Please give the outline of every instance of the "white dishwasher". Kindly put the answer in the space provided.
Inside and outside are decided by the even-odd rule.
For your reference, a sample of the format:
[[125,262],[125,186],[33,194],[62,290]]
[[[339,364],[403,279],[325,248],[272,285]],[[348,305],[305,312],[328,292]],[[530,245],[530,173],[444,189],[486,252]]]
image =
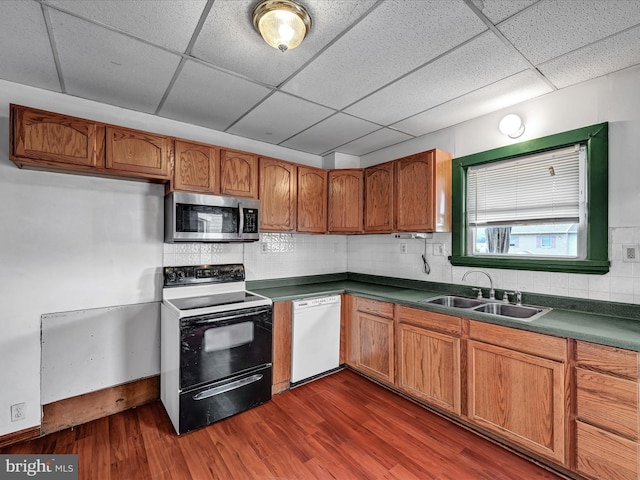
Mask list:
[[327,296],[297,300],[292,302],[293,315],[292,320],[292,361],[291,382],[295,383],[315,376],[339,367],[340,337],[340,295]]

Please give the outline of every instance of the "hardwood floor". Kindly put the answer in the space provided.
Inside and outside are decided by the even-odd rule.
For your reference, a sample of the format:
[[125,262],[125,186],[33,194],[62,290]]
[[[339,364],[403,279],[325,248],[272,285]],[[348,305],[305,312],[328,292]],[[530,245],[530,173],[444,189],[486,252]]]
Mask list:
[[342,371],[275,396],[266,404],[182,436],[176,436],[160,401],[27,442],[0,449],[3,454],[17,453],[52,454],[75,453],[79,455],[79,476],[80,480],[207,479],[351,479],[516,480],[555,479],[559,477],[451,423],[349,371]]

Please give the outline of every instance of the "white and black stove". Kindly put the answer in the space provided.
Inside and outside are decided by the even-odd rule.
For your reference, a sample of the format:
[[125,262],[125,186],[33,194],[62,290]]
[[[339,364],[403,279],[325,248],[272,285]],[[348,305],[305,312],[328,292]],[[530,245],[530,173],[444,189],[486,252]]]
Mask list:
[[272,361],[272,301],[268,298],[245,290],[245,270],[242,264],[173,267],[165,267],[162,309],[161,352],[161,399],[176,430],[180,434],[209,424],[265,402],[271,398]]

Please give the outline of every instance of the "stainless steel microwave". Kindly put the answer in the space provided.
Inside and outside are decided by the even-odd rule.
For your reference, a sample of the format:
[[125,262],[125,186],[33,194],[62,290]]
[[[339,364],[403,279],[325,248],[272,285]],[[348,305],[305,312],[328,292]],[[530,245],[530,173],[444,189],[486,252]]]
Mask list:
[[180,192],[173,192],[165,196],[165,242],[169,243],[182,242],[240,242],[257,241],[259,237],[259,200]]

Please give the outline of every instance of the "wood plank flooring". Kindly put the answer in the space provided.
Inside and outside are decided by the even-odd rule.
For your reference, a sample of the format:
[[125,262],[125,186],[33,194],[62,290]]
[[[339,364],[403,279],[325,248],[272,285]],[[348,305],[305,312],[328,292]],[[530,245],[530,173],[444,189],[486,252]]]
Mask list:
[[26,442],[1,449],[0,453],[64,454],[75,453],[79,455],[79,476],[80,480],[233,479],[324,479],[515,480],[556,479],[560,477],[501,448],[396,395],[350,371],[342,371],[275,396],[266,404],[182,436],[176,436],[168,418],[159,401]]

